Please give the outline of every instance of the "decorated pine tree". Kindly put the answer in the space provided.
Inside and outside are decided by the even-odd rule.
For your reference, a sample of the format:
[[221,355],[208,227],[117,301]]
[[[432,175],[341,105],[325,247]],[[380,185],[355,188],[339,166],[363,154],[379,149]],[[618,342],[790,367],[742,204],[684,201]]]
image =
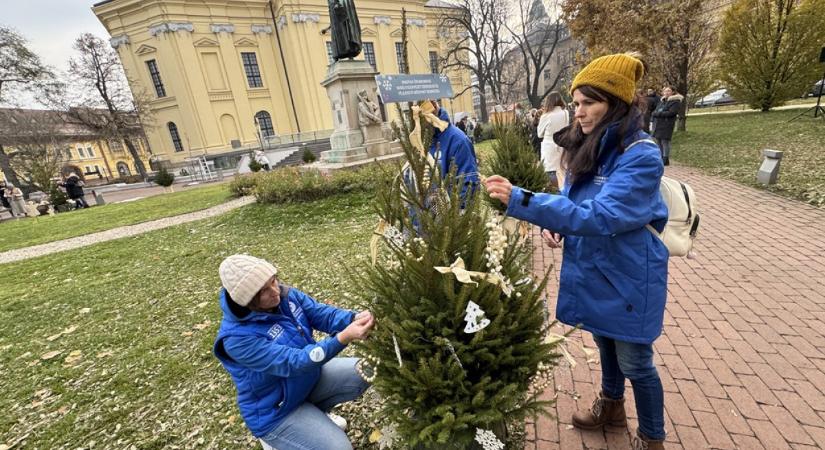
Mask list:
[[[493,153],[489,165],[490,175],[495,174],[505,177],[514,185],[519,186],[534,192],[542,192],[546,190],[550,182],[549,178],[538,156],[535,152],[523,127],[514,124],[496,125],[493,132],[497,140],[492,144]],[[491,207],[500,212],[505,212],[506,206],[502,202],[485,195],[485,199]]]
[[557,360],[556,341],[546,339],[549,326],[543,295],[546,279],[534,280],[529,266],[530,246],[505,233],[477,192],[468,191],[468,198],[459,199],[462,184],[452,172],[443,177],[423,150],[431,130],[422,119],[423,137],[407,137],[412,127],[408,121],[396,128],[407,158],[404,169],[392,183],[379,190],[376,206],[380,220],[374,239],[373,262],[358,273],[361,290],[360,305],[371,310],[378,321],[375,330],[359,349],[363,359],[359,366],[362,376],[371,381],[382,400],[380,418],[390,425],[383,430],[382,440],[396,439],[391,448],[502,448],[515,428],[521,427],[526,417],[541,413],[551,404],[538,399]]

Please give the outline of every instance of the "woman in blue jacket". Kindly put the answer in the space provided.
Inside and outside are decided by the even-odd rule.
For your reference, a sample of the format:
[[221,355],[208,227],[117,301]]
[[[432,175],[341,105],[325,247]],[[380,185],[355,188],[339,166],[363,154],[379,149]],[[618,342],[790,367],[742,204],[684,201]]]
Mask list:
[[[247,255],[233,255],[223,261],[219,269],[222,286],[220,300],[223,317],[213,351],[236,384],[238,405],[243,419],[253,435],[278,450],[348,450],[352,448],[346,434],[326,413],[337,404],[358,398],[369,386],[356,372],[357,358],[333,358],[349,343],[367,337],[374,324],[373,316],[366,311],[359,314],[319,303],[305,293],[279,283],[275,266],[264,260]],[[331,335],[318,343],[313,337],[314,329]]]
[[555,142],[565,149],[562,165],[568,175],[561,195],[535,193],[513,186],[501,176],[492,176],[485,181],[489,194],[508,205],[507,214],[541,226],[548,245],[558,247],[564,235],[564,246],[556,317],[566,324],[579,326],[592,333],[599,349],[602,369],[602,390],[589,411],[574,414],[573,424],[584,429],[596,429],[608,426],[626,427],[624,404],[625,378],[631,381],[640,425],[634,437],[634,448],[662,449],[664,437],[663,388],[654,364],[652,344],[661,333],[666,299],[668,251],[662,242],[645,227],[648,223],[661,232],[667,220],[667,209],[658,190],[664,167],[659,150],[642,129],[643,112],[636,96],[636,84],[644,73],[643,63],[631,54],[614,54],[595,59],[576,76],[571,88],[576,109],[575,123],[555,134]]

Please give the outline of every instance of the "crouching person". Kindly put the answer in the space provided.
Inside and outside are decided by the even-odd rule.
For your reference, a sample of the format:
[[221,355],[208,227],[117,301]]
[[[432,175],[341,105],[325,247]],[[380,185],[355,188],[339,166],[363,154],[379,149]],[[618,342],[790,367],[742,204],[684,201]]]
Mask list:
[[[214,352],[235,383],[240,412],[249,430],[264,443],[279,450],[306,449],[338,450],[353,448],[343,429],[346,423],[335,423],[326,413],[337,404],[357,399],[369,386],[358,374],[355,367],[358,358],[334,358],[350,342],[366,339],[374,324],[373,316],[367,311],[357,313],[319,303],[304,292],[279,283],[275,266],[264,260],[246,255],[233,255],[222,261],[219,270],[222,287],[220,297],[223,318],[214,346]],[[317,342],[313,339],[313,330],[325,331],[330,337]]]

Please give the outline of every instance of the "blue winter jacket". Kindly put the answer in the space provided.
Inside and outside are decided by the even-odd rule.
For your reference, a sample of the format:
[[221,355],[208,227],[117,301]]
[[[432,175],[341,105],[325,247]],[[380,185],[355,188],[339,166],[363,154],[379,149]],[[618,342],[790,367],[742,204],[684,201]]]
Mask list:
[[[454,125],[450,124],[443,132],[436,128],[429,152],[438,163],[442,176],[445,177],[449,172],[451,163],[455,165],[457,176],[463,176],[464,185],[460,193],[462,199],[466,197],[468,188],[474,190],[479,182],[477,158],[473,145],[468,136]],[[438,117],[449,123],[449,115],[443,108],[439,108]]]
[[[597,172],[565,186],[561,195],[528,192],[514,186],[509,202],[507,214],[561,234],[565,236],[556,315],[559,320],[569,325],[579,325],[594,334],[626,342],[650,344],[661,334],[666,299],[668,251],[660,239],[645,228],[648,223],[662,231],[669,213],[658,188],[664,169],[659,148],[653,143],[639,143],[621,153],[618,148],[618,124],[612,124],[601,139]],[[650,137],[642,131],[629,132],[624,144]]]
[[[318,381],[322,365],[339,353],[344,347],[334,335],[352,322],[355,313],[319,303],[299,290],[281,285],[281,304],[276,313],[254,312],[233,302],[224,288],[219,292],[223,317],[213,350],[216,356],[230,375],[237,388],[237,399],[241,415],[254,436],[263,437],[276,427],[285,417],[303,403]],[[312,336],[313,330],[320,330],[332,336],[317,343]]]

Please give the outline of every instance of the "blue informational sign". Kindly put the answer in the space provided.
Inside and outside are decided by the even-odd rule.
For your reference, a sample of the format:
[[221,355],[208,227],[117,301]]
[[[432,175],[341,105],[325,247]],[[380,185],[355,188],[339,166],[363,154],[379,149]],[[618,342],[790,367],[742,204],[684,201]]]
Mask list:
[[399,75],[377,75],[375,79],[380,92],[381,98],[384,103],[402,102],[409,102],[430,99],[452,98],[453,92],[449,79],[446,75],[440,74],[422,74],[410,75],[403,74]]

